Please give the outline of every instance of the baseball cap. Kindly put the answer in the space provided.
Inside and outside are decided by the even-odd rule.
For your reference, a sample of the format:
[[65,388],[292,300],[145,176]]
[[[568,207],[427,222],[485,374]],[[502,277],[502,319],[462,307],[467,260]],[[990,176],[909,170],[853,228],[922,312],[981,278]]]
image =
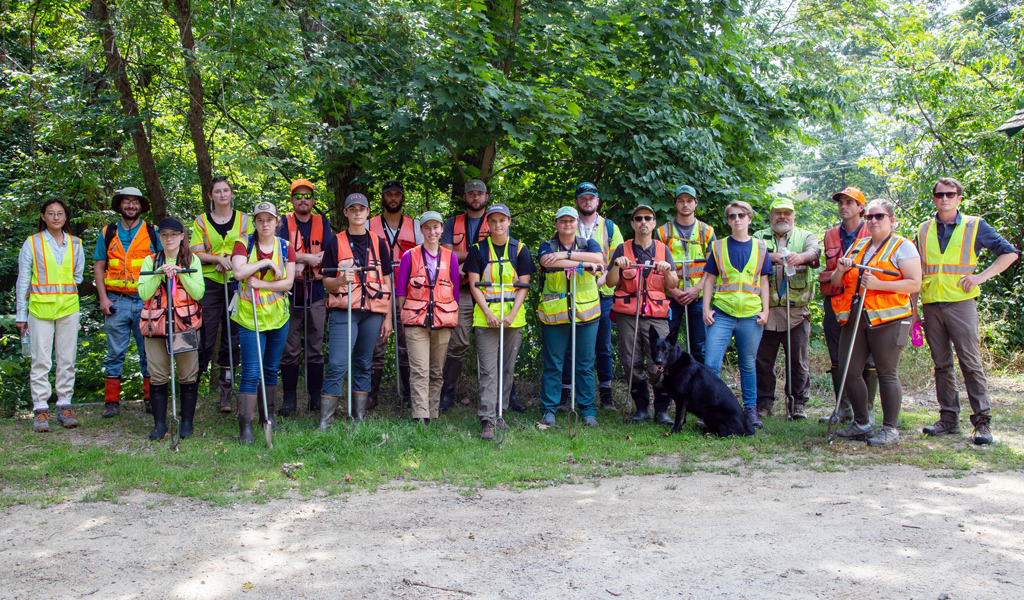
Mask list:
[[264,201],[256,203],[253,209],[252,216],[254,217],[262,213],[270,214],[276,217],[279,217],[278,211],[275,205],[269,202]]
[[854,187],[847,187],[841,192],[837,193],[832,196],[832,200],[838,202],[842,196],[853,199],[862,205],[866,204],[866,198],[862,191]]
[[477,179],[470,179],[466,184],[463,191],[468,192],[478,191],[482,192],[487,193],[487,187],[485,183],[481,180]]
[[166,217],[160,221],[157,227],[157,231],[176,231],[182,233],[185,231],[184,226],[179,219],[172,217]]
[[292,182],[290,186],[290,193],[293,194],[296,188],[303,186],[308,187],[310,190],[315,192],[315,187],[313,183],[305,179],[297,179]]
[[692,186],[688,185],[680,185],[675,188],[674,192],[674,196],[676,198],[682,194],[688,194],[694,198],[696,198],[696,191]]
[[486,216],[488,217],[493,214],[501,214],[511,219],[511,215],[510,211],[506,205],[499,203],[490,206],[487,211]]
[[439,212],[435,211],[425,211],[419,218],[420,224],[421,226],[426,223],[430,221],[436,221],[443,224],[444,221],[442,216]]
[[360,205],[369,208],[368,199],[362,194],[358,193],[354,193],[347,196],[345,200],[345,209],[346,209],[354,205]]
[[643,210],[647,210],[656,216],[657,214],[651,206],[643,204],[640,204],[635,207],[631,213],[631,217],[635,215],[638,211]]
[[383,194],[389,191],[396,190],[400,192],[404,195],[405,190],[403,185],[400,181],[396,180],[391,180],[384,183],[382,187],[381,194]]
[[575,193],[575,197],[578,198],[582,195],[587,194],[592,194],[599,197],[598,190],[594,184],[587,182],[583,182],[576,187]]
[[776,210],[776,209],[783,210],[788,210],[795,211],[795,206],[792,200],[785,198],[778,198],[772,202],[769,208],[769,211]]
[[[578,220],[579,218],[578,211],[574,207],[568,206],[563,206],[557,210],[555,217],[556,221],[562,217],[567,216],[571,217]],[[589,191],[584,193],[590,193]]]

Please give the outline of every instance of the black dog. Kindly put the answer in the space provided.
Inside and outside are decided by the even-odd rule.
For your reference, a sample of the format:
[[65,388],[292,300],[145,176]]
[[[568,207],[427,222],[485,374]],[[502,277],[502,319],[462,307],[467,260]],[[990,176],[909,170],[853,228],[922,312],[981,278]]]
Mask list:
[[[749,415],[743,410],[742,405],[727,385],[712,373],[710,369],[694,360],[685,350],[665,339],[660,339],[652,326],[649,330],[650,345],[653,350],[653,362],[657,371],[661,371],[663,389],[676,404],[675,420],[672,433],[679,432],[685,422],[687,410],[703,420],[708,430],[722,437],[733,436],[754,436],[755,429]],[[679,332],[677,328],[670,332],[671,338]]]

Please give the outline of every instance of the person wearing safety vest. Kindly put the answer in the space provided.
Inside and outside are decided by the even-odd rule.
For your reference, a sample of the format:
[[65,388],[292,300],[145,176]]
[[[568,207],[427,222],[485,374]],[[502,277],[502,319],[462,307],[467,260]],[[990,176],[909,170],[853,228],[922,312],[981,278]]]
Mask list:
[[[257,407],[264,427],[279,428],[274,416],[279,366],[288,335],[289,317],[288,293],[294,281],[296,260],[295,250],[288,242],[275,234],[279,225],[279,216],[276,207],[268,202],[257,202],[252,213],[256,233],[237,240],[232,255],[232,274],[240,286],[236,311],[232,318],[238,324],[242,359],[242,371],[237,394],[241,444],[254,443],[253,428]],[[260,369],[262,369],[265,388],[266,412],[260,399]],[[262,350],[262,364],[260,364],[258,343]],[[253,289],[256,293],[256,306],[253,302]]]
[[[902,400],[902,389],[898,371],[900,356],[910,334],[912,313],[911,296],[921,289],[922,271],[918,250],[911,241],[893,233],[894,219],[893,205],[885,199],[876,199],[867,204],[865,218],[870,237],[859,239],[839,261],[831,280],[832,285],[843,287],[842,295],[832,297],[832,304],[842,329],[840,343],[841,354],[850,356],[845,385],[854,413],[854,421],[835,435],[849,440],[866,440],[870,446],[887,446],[899,443],[898,423]],[[868,390],[862,374],[869,355],[874,358],[879,382],[879,393],[883,415],[883,426],[873,434],[868,418]],[[853,268],[857,264],[898,272],[899,276],[867,271],[861,277],[861,269]],[[855,321],[859,303],[863,304],[860,322]]]
[[[542,275],[541,301],[538,308],[538,315],[541,325],[544,366],[541,393],[542,424],[555,427],[555,414],[559,401],[559,382],[563,380],[563,364],[568,363],[575,369],[576,399],[585,426],[597,426],[594,379],[594,360],[601,310],[597,277],[602,274],[604,257],[596,240],[577,236],[578,211],[570,205],[557,210],[555,217],[556,235],[550,240],[541,244],[538,253]],[[572,321],[575,317],[575,357],[572,361]],[[575,280],[575,315],[573,315],[573,280]]]
[[[170,319],[166,287],[167,277],[177,277],[177,286],[174,293],[174,332],[198,329],[202,318],[200,300],[205,294],[205,282],[200,259],[190,252],[190,247],[183,223],[176,218],[169,217],[161,220],[158,226],[158,234],[163,250],[144,259],[141,272],[162,271],[162,275],[140,275],[138,290],[141,297],[146,303],[141,323],[152,380],[151,397],[154,428],[149,435],[150,440],[162,440],[168,432],[166,420],[169,394],[168,383],[172,374],[167,342]],[[175,374],[181,390],[181,417],[179,437],[183,439],[191,436],[194,430],[193,423],[198,397],[199,375],[197,350],[175,353]],[[163,312],[162,328],[154,322],[154,328],[147,328],[146,315]],[[195,269],[195,273],[175,273],[186,269]]]
[[277,231],[277,236],[288,240],[296,255],[296,274],[292,291],[290,306],[289,332],[281,363],[282,404],[278,414],[287,417],[294,413],[297,407],[297,387],[299,375],[303,370],[301,361],[305,360],[306,384],[308,395],[308,409],[311,414],[319,414],[324,372],[323,342],[326,316],[326,293],[323,286],[320,268],[323,259],[325,241],[333,237],[330,223],[326,216],[311,214],[316,201],[314,184],[304,179],[297,179],[291,183],[290,193],[293,212],[283,215]]
[[[862,218],[867,200],[859,188],[848,187],[832,196],[842,222],[826,231],[824,238],[825,269],[817,276],[823,300],[823,328],[830,359],[829,373],[833,387],[833,394],[838,394],[841,387],[842,374],[840,370],[839,351],[840,328],[830,299],[843,294],[843,287],[831,285],[831,276],[841,258],[859,238],[870,237]],[[877,374],[873,360],[869,358],[862,375],[868,387],[868,409],[870,425],[875,426],[874,405],[878,387]],[[819,418],[819,423],[827,423],[832,419],[841,424],[853,419],[853,410],[845,393],[839,404],[838,414],[832,413]]]
[[65,428],[77,427],[78,423],[72,403],[75,382],[78,333],[80,328],[80,305],[77,285],[83,281],[85,261],[81,240],[71,234],[68,207],[62,199],[52,197],[42,204],[36,233],[26,239],[19,253],[16,289],[16,326],[22,339],[29,338],[31,361],[29,383],[34,412],[33,431],[49,432],[49,412],[48,403],[52,390],[48,379],[53,357],[57,360],[54,369],[56,395],[57,420]]
[[[329,354],[321,405],[320,431],[330,429],[344,387],[346,371],[352,368],[352,419],[363,420],[368,403],[373,351],[379,337],[387,337],[392,332],[392,287],[393,267],[386,241],[367,230],[366,223],[369,217],[369,204],[364,194],[354,193],[346,197],[344,213],[348,221],[348,228],[327,241],[324,250],[324,285],[328,292]],[[352,320],[351,364],[347,364],[350,344],[348,338],[348,309],[351,305]],[[364,267],[366,271],[334,271],[349,267]],[[349,298],[348,283],[352,284]]]
[[143,382],[144,409],[151,413],[149,384],[150,380],[143,340],[139,328],[139,319],[144,304],[137,292],[139,274],[144,258],[160,250],[160,244],[153,226],[140,217],[150,209],[149,202],[138,188],[126,187],[114,192],[111,209],[121,215],[121,219],[104,227],[94,249],[94,280],[106,331],[107,353],[104,361],[105,383],[103,418],[111,418],[120,414],[120,395],[124,362],[131,337],[135,339]]
[[[821,251],[815,233],[795,226],[795,206],[790,199],[778,198],[770,205],[769,218],[770,227],[756,232],[754,238],[765,242],[774,273],[769,278],[769,313],[756,356],[757,409],[760,419],[771,415],[775,401],[776,383],[775,365],[780,346],[784,349],[793,379],[788,384],[794,399],[792,419],[807,419],[805,407],[809,398],[810,386],[809,344],[811,329],[810,301],[814,298],[815,287],[812,270],[818,266]],[[786,291],[789,287],[789,319],[787,323]],[[789,339],[793,348],[787,347],[787,330]]]
[[[629,419],[633,424],[651,420],[648,370],[653,378],[656,374],[648,332],[652,327],[660,338],[668,336],[670,314],[668,292],[679,285],[673,258],[667,246],[653,237],[657,227],[656,214],[651,206],[639,205],[632,210],[631,221],[635,239],[626,241],[615,249],[611,257],[611,265],[605,284],[614,287],[613,309],[615,313],[620,357],[625,368],[632,369],[632,386],[629,391],[636,407],[635,414]],[[654,381],[655,423],[671,425],[675,422],[667,413],[670,398],[662,389],[659,381]],[[633,266],[638,264],[651,266],[641,268]],[[639,328],[636,322],[639,309]]]
[[[973,441],[979,445],[992,443],[987,382],[980,355],[979,320],[975,298],[981,294],[980,285],[1001,273],[1018,259],[1019,252],[1001,236],[983,218],[964,215],[957,209],[963,198],[963,185],[955,179],[943,176],[932,186],[932,200],[937,210],[935,217],[920,224],[916,241],[922,259],[923,282],[919,298],[924,311],[923,326],[933,360],[940,419],[924,429],[924,433],[932,436],[959,433],[960,398],[958,394],[953,363],[953,347],[956,352],[972,411]],[[980,273],[975,274],[979,256],[984,249],[996,256],[995,261]],[[915,310],[914,319],[920,318]]]
[[485,183],[478,179],[472,179],[465,183],[464,194],[466,212],[446,220],[440,241],[441,246],[454,252],[460,264],[460,281],[463,287],[460,291],[459,318],[458,325],[453,329],[448,347],[448,353],[443,370],[443,384],[441,393],[440,412],[444,413],[454,404],[457,385],[462,372],[462,362],[465,354],[470,345],[470,335],[473,330],[474,299],[468,288],[468,280],[465,265],[470,249],[476,243],[486,240],[489,234],[489,226],[485,218],[488,200],[488,191]]
[[[200,301],[203,314],[203,324],[200,330],[200,345],[198,366],[200,379],[205,375],[213,356],[218,337],[220,341],[217,362],[219,369],[218,384],[214,385],[211,374],[210,389],[219,389],[219,412],[230,413],[232,409],[231,399],[236,381],[232,380],[231,356],[234,360],[236,371],[240,361],[238,327],[231,323],[228,306],[236,294],[237,285],[229,272],[233,269],[231,256],[237,241],[253,234],[255,229],[250,216],[232,207],[233,189],[226,175],[212,178],[212,190],[209,196],[211,210],[195,218],[191,225],[190,252],[199,259],[202,265],[205,292]],[[224,292],[225,284],[228,290],[227,300]]]
[[[420,230],[420,221],[403,214],[404,198],[404,187],[400,181],[393,180],[383,183],[381,200],[382,214],[369,219],[367,229],[386,242],[391,252],[393,265],[399,265],[404,254],[414,247],[423,243],[423,236]],[[410,405],[410,376],[405,329],[401,319],[397,319],[394,328],[399,367],[399,376],[401,380],[402,406]],[[374,408],[377,404],[380,384],[384,371],[388,342],[388,337],[378,338],[374,351],[371,378],[371,389],[368,408]]]
[[418,220],[423,242],[403,255],[395,279],[395,290],[400,318],[405,328],[409,360],[412,418],[424,424],[438,417],[444,363],[451,332],[458,322],[459,278],[458,260],[453,252],[440,246],[439,242],[443,227],[443,219],[437,211],[426,211]]
[[[679,287],[670,291],[670,307],[671,317],[669,323],[670,333],[686,329],[680,326],[685,312],[691,337],[689,348],[696,362],[703,363],[705,354],[706,327],[703,320],[702,305],[699,299],[703,288],[704,266],[712,243],[717,240],[713,227],[695,218],[695,213],[698,203],[695,189],[688,185],[681,185],[674,188],[676,217],[658,229],[655,238],[667,245],[673,257],[680,280]],[[678,332],[675,338],[669,337],[669,342],[678,343]]]
[[[574,195],[579,218],[576,235],[584,239],[597,241],[601,250],[603,264],[609,265],[612,252],[623,243],[622,230],[609,219],[598,214],[600,199],[597,187],[593,183],[585,182],[578,185]],[[599,287],[601,315],[596,336],[595,367],[602,407],[614,410],[615,406],[612,387],[613,367],[611,342],[612,328],[612,312],[614,289],[606,284],[607,269],[598,276],[597,282]],[[570,380],[571,361],[566,361],[563,368],[562,381],[562,398],[559,406],[568,404],[567,392]]]
[[[508,406],[514,379],[515,362],[521,342],[526,313],[523,307],[528,290],[524,288],[501,288],[502,284],[529,284],[530,276],[536,268],[528,248],[510,236],[511,214],[505,204],[495,204],[488,208],[486,220],[490,233],[489,238],[470,247],[464,267],[469,280],[469,290],[476,303],[472,317],[476,343],[480,399],[477,413],[481,423],[481,440],[493,440],[496,426],[508,426],[497,421],[499,367],[503,365],[500,395],[503,408]],[[502,304],[504,313],[504,355],[499,358]],[[477,287],[478,282],[486,283],[488,287]]]
[[769,277],[774,272],[765,241],[753,239],[748,233],[753,217],[753,209],[749,203],[742,201],[732,201],[726,206],[725,215],[731,230],[731,236],[714,242],[704,269],[710,276],[704,279],[703,316],[707,326],[706,365],[716,376],[720,376],[722,362],[730,342],[735,338],[744,409],[756,428],[763,427],[756,410],[756,379],[755,358],[769,312]]

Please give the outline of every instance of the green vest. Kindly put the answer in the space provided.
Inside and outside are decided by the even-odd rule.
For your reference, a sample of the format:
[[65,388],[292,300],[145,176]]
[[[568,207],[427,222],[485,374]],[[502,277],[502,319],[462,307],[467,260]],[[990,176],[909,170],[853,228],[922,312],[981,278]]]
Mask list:
[[[576,321],[579,323],[591,321],[599,318],[601,313],[599,292],[595,274],[584,272],[580,275],[575,271],[554,271],[544,275],[541,300],[538,310],[538,317],[543,324],[554,325],[570,323],[570,313],[572,293],[569,283],[570,277],[576,281]],[[587,240],[577,236],[572,250],[582,248],[585,252]],[[548,242],[553,249],[561,247],[557,237]]]
[[764,242],[755,238],[749,260],[740,272],[729,261],[728,244],[730,237],[713,242],[713,250],[719,273],[715,284],[714,305],[734,318],[749,318],[761,312],[762,306],[760,295],[760,271],[767,249]]
[[[493,243],[488,236],[487,243],[489,259],[481,277],[481,282],[489,284],[495,284],[499,283],[510,284],[514,282],[517,276],[514,268],[509,262],[498,263]],[[512,310],[517,290],[510,286],[503,290],[496,284],[494,287],[484,287],[480,288],[488,302],[491,312],[499,318],[501,309],[497,304],[504,299],[504,314],[509,314]],[[474,302],[473,326],[478,327],[488,327],[487,319],[479,305]],[[512,327],[525,327],[525,315],[526,311],[521,309],[513,320]],[[505,245],[502,259],[507,261],[509,256],[509,248],[515,242],[517,254],[519,247],[519,243],[509,238]]]
[[[804,307],[809,305],[813,299],[815,291],[815,278],[811,276],[812,271],[809,265],[804,264],[796,268],[796,274],[787,278],[790,290],[790,307]],[[784,272],[785,267],[776,265],[775,270],[777,274],[769,277],[769,307],[784,306],[785,288],[780,298],[778,286]],[[802,252],[810,232],[795,226],[788,235],[786,247],[793,253]],[[773,231],[769,228],[756,232],[753,237],[764,242],[769,253],[778,251]]]
[[[190,245],[190,252],[201,252],[230,257],[238,240],[245,241],[247,236],[255,234],[255,227],[251,218],[245,213],[236,210],[233,224],[227,235],[222,237],[208,220],[205,213],[196,218],[191,226]],[[223,285],[228,273],[217,273],[215,264],[202,263],[203,276]]]
[[980,222],[980,218],[962,215],[960,224],[954,229],[944,252],[940,250],[936,222],[934,218],[926,221],[921,224],[916,242],[921,256],[923,281],[920,295],[921,303],[957,302],[978,297],[980,293],[980,286],[974,286],[970,292],[965,292],[957,285],[963,277],[973,274],[977,266],[978,257],[974,250]]
[[55,320],[79,311],[80,305],[77,285],[74,280],[75,265],[74,260],[76,245],[80,246],[81,242],[78,238],[65,234],[68,240],[62,263],[58,263],[47,242],[43,238],[43,233],[39,232],[31,236],[33,252],[33,268],[30,282],[28,307],[31,315],[42,320]]
[[[688,241],[678,237],[674,218],[660,227],[657,231],[657,239],[667,246],[672,256],[676,266],[676,272],[680,279],[680,287],[692,287],[698,283],[703,274],[703,268],[706,261],[706,250],[709,240],[714,234],[714,229],[697,219]],[[689,275],[688,281],[684,281],[684,273]],[[687,265],[684,261],[696,261]]]
[[[260,288],[257,292],[257,304],[256,312],[259,322],[259,331],[265,331],[279,329],[288,323],[290,315],[286,292],[274,292]],[[252,290],[243,282],[239,282],[239,297],[236,314],[232,317],[234,321],[250,330],[254,327],[253,316]],[[284,274],[287,263],[287,255],[282,253],[282,246],[288,242],[276,237],[272,259],[281,269]],[[258,262],[258,243],[254,243],[248,259],[249,263]],[[272,272],[268,270],[256,276],[271,281]]]

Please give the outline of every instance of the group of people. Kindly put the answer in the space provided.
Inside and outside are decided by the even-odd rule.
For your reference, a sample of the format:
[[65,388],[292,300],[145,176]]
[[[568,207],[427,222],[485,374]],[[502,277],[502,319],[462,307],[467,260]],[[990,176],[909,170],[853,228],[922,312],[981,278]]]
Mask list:
[[[209,371],[217,348],[219,410],[237,413],[241,443],[252,443],[255,420],[270,428],[297,411],[297,383],[303,372],[310,412],[319,413],[321,431],[331,427],[348,382],[346,416],[360,421],[377,403],[389,336],[394,332],[401,398],[424,425],[454,404],[464,356],[475,337],[482,440],[493,440],[507,409],[523,410],[515,399],[514,372],[526,320],[525,302],[535,272],[541,281],[538,311],[544,367],[540,401],[543,424],[554,425],[556,412],[575,402],[586,426],[597,426],[597,402],[613,409],[611,332],[613,321],[635,411],[629,421],[671,425],[669,398],[658,383],[648,330],[677,343],[682,332],[688,352],[718,376],[728,347],[735,340],[744,409],[756,428],[774,411],[779,347],[787,359],[786,412],[791,419],[805,419],[810,385],[808,351],[816,270],[822,252],[815,233],[796,226],[794,202],[779,198],[768,209],[769,228],[750,233],[755,211],[746,201],[730,201],[724,212],[731,233],[723,239],[697,217],[697,190],[686,184],[675,188],[675,216],[660,227],[655,209],[642,203],[630,212],[631,239],[598,211],[601,200],[596,185],[580,183],[573,204],[557,209],[552,237],[541,244],[536,255],[511,235],[514,216],[504,204],[490,204],[486,183],[474,179],[465,183],[465,211],[446,220],[433,210],[414,218],[404,215],[405,187],[397,180],[382,185],[381,214],[372,218],[369,200],[356,192],[344,200],[347,229],[335,235],[327,218],[313,214],[316,186],[303,178],[290,184],[292,212],[280,216],[274,203],[258,202],[250,215],[234,208],[230,181],[214,178],[209,210],[186,225],[171,216],[154,227],[141,218],[150,208],[141,190],[127,186],[114,194],[112,208],[122,218],[104,227],[93,252],[95,281],[107,334],[105,419],[119,415],[123,364],[131,337],[139,349],[145,410],[153,414],[152,440],[167,436],[167,400],[181,384],[180,437],[192,435],[199,380]],[[1007,269],[1019,253],[982,219],[959,213],[964,187],[952,178],[940,178],[931,190],[936,216],[921,224],[914,241],[894,234],[894,205],[848,188],[834,195],[841,223],[824,234],[826,267],[817,277],[824,300],[824,324],[838,409],[821,421],[851,422],[837,435],[878,445],[897,444],[901,391],[897,364],[913,324],[921,318],[934,362],[941,419],[923,431],[931,436],[958,432],[960,404],[952,367],[954,348],[966,381],[975,444],[992,442],[986,378],[980,361],[977,298],[980,284]],[[42,203],[39,232],[27,239],[20,253],[16,324],[23,338],[30,336],[34,430],[49,431],[49,374],[54,354],[58,424],[77,426],[72,400],[84,254],[80,240],[69,233],[67,204],[56,198]],[[975,274],[979,254],[986,249],[997,257],[990,267]],[[883,425],[875,430],[872,407],[876,394],[881,398]],[[322,352],[325,329],[329,331],[329,353]],[[283,387],[277,410],[278,375]]]

